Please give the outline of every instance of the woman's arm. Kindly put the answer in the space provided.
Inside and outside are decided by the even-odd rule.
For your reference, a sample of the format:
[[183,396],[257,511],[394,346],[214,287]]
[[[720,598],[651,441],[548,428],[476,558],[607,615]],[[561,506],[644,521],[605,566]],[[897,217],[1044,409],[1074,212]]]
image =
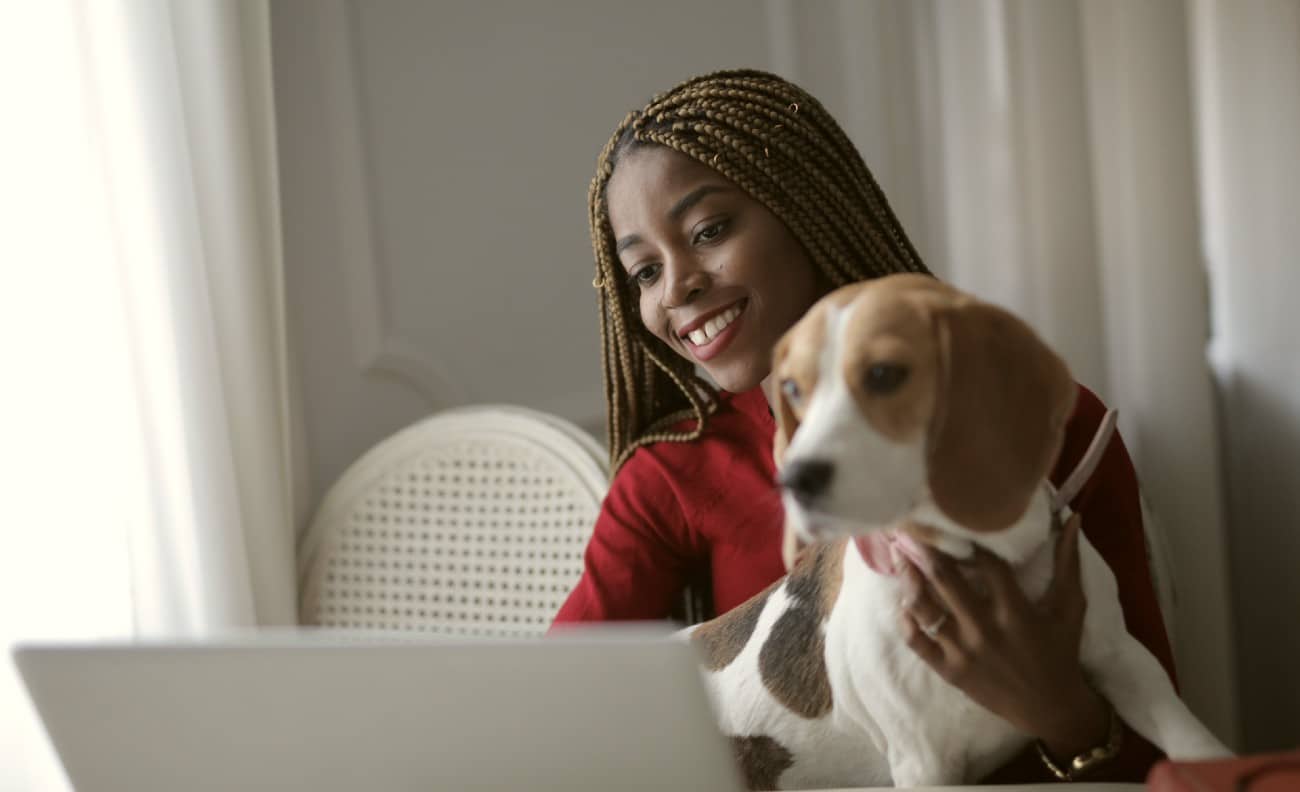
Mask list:
[[557,615],[553,626],[573,622],[667,619],[700,550],[689,539],[690,534],[677,500],[654,460],[639,451],[620,468],[603,503],[585,553],[583,574]]

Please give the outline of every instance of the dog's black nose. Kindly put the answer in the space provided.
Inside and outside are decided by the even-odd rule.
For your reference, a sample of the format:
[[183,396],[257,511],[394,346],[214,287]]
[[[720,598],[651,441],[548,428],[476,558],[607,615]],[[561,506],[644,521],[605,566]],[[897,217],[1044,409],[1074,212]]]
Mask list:
[[794,461],[783,467],[778,476],[778,483],[793,494],[801,502],[807,502],[824,493],[833,481],[834,468],[831,463],[816,459]]

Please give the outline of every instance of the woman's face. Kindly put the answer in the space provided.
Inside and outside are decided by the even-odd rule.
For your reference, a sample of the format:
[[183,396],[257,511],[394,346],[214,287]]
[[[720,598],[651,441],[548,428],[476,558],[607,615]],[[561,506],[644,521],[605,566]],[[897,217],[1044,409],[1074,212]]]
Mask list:
[[619,161],[607,187],[606,196],[619,259],[637,297],[641,319],[647,329],[681,356],[702,366],[721,388],[737,393],[757,386],[769,373],[773,348],[780,337],[826,290],[805,252],[786,226],[767,208],[717,172],[677,152],[657,145],[632,150]]

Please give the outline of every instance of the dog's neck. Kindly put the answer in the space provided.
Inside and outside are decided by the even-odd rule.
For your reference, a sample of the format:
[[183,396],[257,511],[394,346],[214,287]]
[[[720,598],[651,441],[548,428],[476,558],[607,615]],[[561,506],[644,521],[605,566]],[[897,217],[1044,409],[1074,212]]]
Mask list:
[[1025,562],[1050,538],[1051,532],[1068,518],[1071,512],[1068,504],[1076,497],[1096,470],[1117,426],[1117,411],[1111,409],[1105,413],[1087,449],[1059,489],[1046,480],[1034,494],[1027,509],[1017,522],[1002,530],[990,533],[973,532],[952,521],[927,497],[899,525],[906,527],[873,532],[858,537],[855,541],[864,561],[879,574],[895,574],[891,548],[914,558],[920,551],[915,542],[921,541],[954,558],[968,558],[977,545],[1015,566]]
[[1049,539],[1052,522],[1052,505],[1050,491],[1045,487],[1040,487],[1033,495],[1025,511],[1016,522],[1000,530],[989,532],[975,532],[952,521],[937,506],[929,502],[920,505],[911,518],[915,522],[927,525],[946,538],[948,544],[960,546],[962,540],[981,547],[1011,564],[1018,564],[1026,560],[1045,542]]
[[869,567],[879,574],[896,575],[895,555],[900,554],[920,564],[921,544],[925,544],[954,558],[967,560],[978,546],[1016,566],[1028,559],[1049,539],[1052,523],[1052,493],[1044,487],[1036,493],[1025,512],[1016,523],[1000,531],[988,533],[970,531],[952,521],[931,503],[920,504],[905,520],[889,528],[855,536],[854,542],[860,554]]
[[872,570],[881,575],[893,576],[902,572],[897,563],[903,558],[909,559],[914,565],[919,566],[924,563],[922,545],[928,545],[955,558],[967,558],[973,551],[973,544],[967,540],[928,534],[924,526],[905,525],[900,527],[854,536],[854,542],[863,560]]

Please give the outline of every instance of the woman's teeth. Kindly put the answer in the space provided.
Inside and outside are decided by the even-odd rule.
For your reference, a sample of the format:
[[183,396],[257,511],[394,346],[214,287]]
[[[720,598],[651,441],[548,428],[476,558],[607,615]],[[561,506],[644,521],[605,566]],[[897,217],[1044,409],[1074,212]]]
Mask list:
[[703,326],[689,333],[688,337],[691,343],[697,346],[704,345],[729,325],[741,313],[741,309],[738,305],[733,307],[711,319]]

